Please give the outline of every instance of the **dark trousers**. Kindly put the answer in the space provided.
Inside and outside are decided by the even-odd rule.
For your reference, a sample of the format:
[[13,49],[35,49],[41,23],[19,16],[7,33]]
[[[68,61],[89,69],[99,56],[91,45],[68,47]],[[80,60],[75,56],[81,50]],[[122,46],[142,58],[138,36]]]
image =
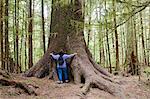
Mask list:
[[63,76],[64,78],[64,80],[68,80],[68,72],[67,67],[63,68],[61,68],[57,67],[58,77],[60,81],[63,81]]

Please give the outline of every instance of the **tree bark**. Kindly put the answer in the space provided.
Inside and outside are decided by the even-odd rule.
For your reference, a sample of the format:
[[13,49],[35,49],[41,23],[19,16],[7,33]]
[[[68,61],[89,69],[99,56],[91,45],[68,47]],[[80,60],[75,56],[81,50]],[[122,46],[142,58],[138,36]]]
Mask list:
[[51,63],[50,58],[50,52],[55,51],[59,51],[62,49],[67,52],[70,53],[78,53],[74,58],[71,64],[71,66],[73,78],[72,80],[77,84],[82,83],[84,83],[82,90],[81,89],[82,94],[86,94],[89,90],[89,88],[94,87],[96,87],[100,89],[108,92],[114,95],[121,97],[123,97],[123,91],[121,87],[111,78],[111,74],[107,72],[98,65],[97,65],[93,59],[92,60],[91,54],[86,45],[84,37],[83,28],[84,18],[82,15],[82,5],[80,1],[76,0],[72,4],[64,5],[60,4],[58,1],[56,6],[56,2],[58,0],[54,0],[52,18],[52,25],[51,23],[52,28],[51,29],[52,33],[57,33],[56,37],[51,39],[51,42],[47,51],[43,56],[30,70],[25,73],[25,76],[45,77],[48,73],[49,65],[47,65]]
[[127,41],[126,39],[127,45],[127,52],[125,62],[125,64],[128,68],[127,73],[129,73],[133,75],[138,75],[139,73],[139,66],[137,54],[136,37],[134,30],[133,32],[134,27],[133,18],[132,18],[128,21],[127,28]]
[[1,51],[1,60],[0,58],[1,62],[1,68],[4,69],[4,52],[3,47],[4,49],[3,44],[4,46],[3,41],[3,37],[4,39],[3,34],[3,0],[1,0],[0,3],[0,37]]
[[118,71],[120,70],[119,63],[119,50],[118,37],[117,29],[116,25],[117,27],[116,16],[116,0],[113,0],[113,18],[114,22],[115,34],[115,39],[116,43],[115,41],[116,49],[116,66],[115,70]]
[[[25,70],[27,70],[27,38],[28,40],[27,34],[28,30],[27,32],[27,21],[25,21],[25,26],[24,24],[25,32],[25,38],[24,43],[25,49],[24,53],[25,59],[24,58],[25,62],[24,60],[25,67]],[[25,15],[26,16],[24,20],[26,20],[27,16],[26,12]],[[26,5],[27,5],[27,4],[26,3]]]
[[[150,21],[149,22],[149,29],[148,42],[148,66],[150,66]],[[149,12],[150,14],[150,6],[149,8]],[[150,15],[149,14],[149,19],[150,19]]]
[[8,12],[8,0],[5,0],[5,70],[8,70],[9,72],[9,44],[8,31],[9,30],[8,25],[8,17],[9,19]]
[[28,60],[29,58],[28,65],[30,69],[33,65],[33,54],[32,56],[33,52],[32,44],[33,46],[32,41],[32,0],[30,0],[29,3],[29,19],[28,32],[28,47],[29,45],[28,49],[29,47],[28,54],[28,58],[29,56]]
[[[109,72],[112,73],[112,68],[111,61],[110,48],[109,41],[108,32],[108,28],[107,15],[105,17],[106,31],[106,35],[107,47],[108,53],[109,67]],[[107,10],[106,7],[106,0],[105,1],[105,10]],[[106,14],[107,14],[107,13],[106,12]],[[106,55],[107,55],[107,54],[106,53]]]
[[19,16],[18,18],[19,14],[19,1],[17,0],[15,0],[15,31],[16,29],[15,33],[16,31],[15,35],[16,33],[15,37],[15,41],[16,39],[15,44],[15,50],[14,54],[15,52],[15,56],[16,66],[15,64],[16,68],[15,69],[17,70],[15,70],[18,74],[19,72],[19,33],[18,35],[19,31]]
[[23,69],[22,62],[22,54],[23,46],[24,34],[25,34],[24,29],[24,25],[25,21],[24,23],[24,18],[25,14],[23,9],[23,13],[22,17],[23,19],[23,23],[21,29],[22,30],[21,35],[21,39],[20,50],[19,57],[20,63],[19,61],[19,66],[20,74],[22,71],[22,67]]
[[146,54],[145,49],[146,51],[145,47],[144,34],[143,20],[142,16],[142,12],[140,12],[140,19],[141,33],[141,38],[142,42],[143,56],[143,61],[144,65],[147,65]]
[[91,28],[91,0],[89,0],[89,4],[90,8],[89,6],[89,11],[88,22],[89,20],[88,26],[89,24],[88,28],[88,32],[87,45],[89,47],[90,40]]
[[43,27],[45,27],[44,14],[44,2],[45,1],[41,0],[41,5],[42,11],[41,9],[42,19],[42,31],[43,35],[42,33],[43,37],[43,48],[44,54],[46,50],[45,41],[45,28]]

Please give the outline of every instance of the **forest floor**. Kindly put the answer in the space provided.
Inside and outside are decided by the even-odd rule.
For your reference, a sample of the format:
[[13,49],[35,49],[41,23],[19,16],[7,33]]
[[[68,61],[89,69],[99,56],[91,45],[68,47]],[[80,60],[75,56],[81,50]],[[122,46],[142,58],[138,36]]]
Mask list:
[[[30,77],[30,78],[20,76],[16,76],[14,79],[14,80],[19,82],[23,82],[29,85],[34,89],[37,94],[37,96],[31,95],[29,95],[22,90],[18,88],[16,88],[12,86],[4,86],[0,85],[0,99],[118,99],[112,95],[108,93],[103,91],[96,88],[91,88],[89,92],[85,96],[80,94],[80,90],[82,85],[76,85],[70,82],[71,83],[58,84],[55,82],[47,78],[39,79],[34,77]],[[116,76],[116,78],[119,82],[120,81],[122,87],[123,87],[125,91],[126,99],[150,99],[150,82],[145,79],[143,79],[140,81],[138,81],[138,77],[137,76],[123,77]]]

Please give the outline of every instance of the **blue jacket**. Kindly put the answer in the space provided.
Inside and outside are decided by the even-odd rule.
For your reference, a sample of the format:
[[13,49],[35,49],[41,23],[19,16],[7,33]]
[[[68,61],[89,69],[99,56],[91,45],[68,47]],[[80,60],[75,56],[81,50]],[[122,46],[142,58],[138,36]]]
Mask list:
[[[57,63],[57,68],[66,68],[67,67],[66,60],[66,59],[70,58],[74,56],[74,54],[69,54],[71,55],[66,54],[65,53],[62,57],[64,61],[64,63],[60,66],[58,63],[58,62]],[[58,54],[57,55],[51,54],[52,56],[56,61],[58,61],[59,57],[61,56]]]

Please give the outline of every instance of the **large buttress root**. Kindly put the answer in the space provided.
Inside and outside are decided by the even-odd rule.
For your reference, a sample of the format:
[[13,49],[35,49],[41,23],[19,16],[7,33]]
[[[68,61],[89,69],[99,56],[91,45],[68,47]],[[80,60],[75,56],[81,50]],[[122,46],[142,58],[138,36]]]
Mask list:
[[81,34],[71,35],[70,34],[70,39],[68,41],[68,50],[72,52],[76,52],[78,53],[74,58],[71,65],[73,72],[74,78],[74,82],[77,83],[83,83],[84,85],[82,89],[81,90],[82,94],[86,95],[90,88],[95,87],[107,92],[122,99],[124,99],[124,93],[122,88],[119,84],[119,83],[114,80],[112,75],[106,71],[101,67],[97,64],[96,63],[92,58],[92,56],[89,50],[87,49],[84,38],[82,32]]
[[[76,56],[73,61],[72,64],[73,67],[71,68],[76,68],[74,72],[73,71],[74,78],[74,82],[80,83],[84,83],[84,85],[81,90],[81,92],[84,96],[85,95],[88,93],[89,89],[94,87],[109,93],[113,95],[122,99],[125,99],[124,92],[121,86],[111,78],[104,74],[103,74],[94,67],[92,63],[90,63],[90,61],[85,60],[86,62],[83,61],[83,58],[81,62],[81,60],[79,56]],[[84,82],[82,81],[84,78]],[[86,68],[83,67],[85,66]],[[76,66],[78,67],[75,67]]]
[[34,76],[35,77],[42,78],[48,75],[49,75],[50,65],[50,58],[48,50],[45,54],[36,64],[23,74],[23,76],[29,77],[33,77]]
[[72,65],[74,78],[74,82],[77,83],[84,83],[84,85],[81,90],[82,94],[86,95],[90,88],[94,87],[107,92],[122,99],[124,99],[125,98],[124,93],[122,88],[119,84],[119,83],[114,80],[113,77],[113,76],[103,69],[98,65],[94,62],[90,56],[88,56],[87,52],[85,50],[81,50],[84,52],[78,52],[78,50],[76,51],[79,53],[83,53],[81,54],[77,54],[79,55],[75,56],[73,62],[72,60]]

